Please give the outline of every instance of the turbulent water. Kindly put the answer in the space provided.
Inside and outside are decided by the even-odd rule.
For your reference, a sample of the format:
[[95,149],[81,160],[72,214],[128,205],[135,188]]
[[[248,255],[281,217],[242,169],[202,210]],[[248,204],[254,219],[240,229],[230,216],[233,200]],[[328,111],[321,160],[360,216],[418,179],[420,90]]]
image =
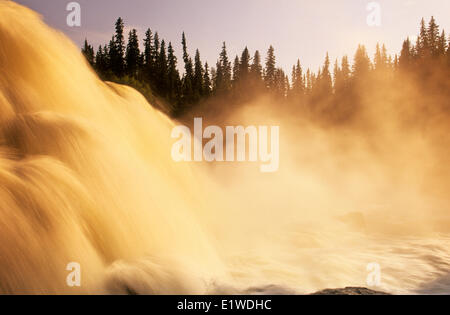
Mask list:
[[[259,174],[253,166],[178,164],[171,160],[171,133],[174,123],[151,107],[139,93],[130,88],[100,81],[86,63],[77,48],[64,36],[46,26],[34,12],[11,2],[0,0],[0,293],[140,293],[144,294],[281,293],[304,293],[330,287],[366,286],[367,264],[375,262],[381,266],[381,290],[396,293],[450,293],[450,239],[448,235],[447,201],[424,196],[412,187],[399,189],[394,183],[387,189],[378,167],[364,163],[357,171],[340,167],[326,159],[318,163],[313,153],[323,153],[322,136],[318,135],[296,145],[309,154],[283,151],[281,171],[273,175]],[[66,265],[75,261],[81,265],[81,287],[68,287]],[[370,180],[373,185],[361,187],[359,183]],[[293,160],[302,162],[302,167],[291,166]],[[351,163],[360,160],[353,155]]]

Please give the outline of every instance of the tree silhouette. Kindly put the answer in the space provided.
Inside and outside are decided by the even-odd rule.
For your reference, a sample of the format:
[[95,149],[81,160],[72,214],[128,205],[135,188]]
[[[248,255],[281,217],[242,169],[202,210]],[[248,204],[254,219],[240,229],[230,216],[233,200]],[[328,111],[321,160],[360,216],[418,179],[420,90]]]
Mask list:
[[124,28],[124,24],[123,19],[119,17],[115,25],[115,34],[113,38],[113,45],[114,49],[110,49],[111,55],[110,57],[111,61],[112,70],[115,75],[119,77],[123,76],[125,71],[125,64],[124,57],[125,51]]
[[204,71],[200,56],[200,53],[198,49],[196,51],[195,57],[194,78],[193,84],[194,96],[194,101],[199,101],[200,97],[204,95],[204,81],[203,83],[204,75]]
[[95,54],[93,47],[90,45],[88,43],[87,39],[85,39],[84,45],[82,49],[82,52],[87,60],[91,66],[94,66],[95,62],[94,56]]
[[129,37],[126,52],[126,58],[125,56],[127,74],[131,77],[137,77],[138,73],[138,71],[140,68],[140,56],[139,43],[136,29],[134,29],[129,32]]
[[267,53],[266,61],[265,74],[265,79],[264,77],[266,87],[269,91],[271,90],[275,90],[276,86],[276,61],[273,46],[270,46]]
[[277,68],[274,47],[270,45],[263,68],[259,51],[255,51],[252,59],[249,49],[245,46],[241,55],[236,57],[232,66],[228,56],[227,48],[224,41],[216,66],[211,69],[207,62],[203,65],[198,48],[193,61],[188,52],[186,36],[182,33],[182,42],[184,69],[182,78],[177,67],[177,59],[173,46],[170,42],[166,50],[166,40],[160,40],[158,33],[147,29],[143,43],[143,53],[140,52],[137,30],[133,29],[129,33],[126,48],[124,41],[124,21],[119,17],[115,23],[115,32],[108,44],[99,46],[96,52],[86,39],[81,50],[89,63],[97,72],[102,79],[109,80],[134,86],[147,97],[153,100],[155,95],[165,99],[169,105],[168,113],[176,115],[189,111],[193,105],[208,97],[216,97],[225,98],[232,95],[231,100],[235,102],[245,101],[260,94],[266,94],[313,114],[323,115],[328,111],[334,111],[333,118],[348,119],[365,101],[359,97],[359,92],[369,90],[382,97],[384,92],[378,88],[388,81],[400,80],[406,76],[413,78],[419,82],[418,89],[427,95],[448,95],[448,73],[450,69],[450,52],[449,41],[444,30],[440,30],[433,16],[427,25],[423,18],[415,45],[408,37],[403,43],[401,52],[393,57],[388,54],[385,45],[377,44],[373,64],[364,46],[359,45],[351,65],[346,55],[342,58],[341,62],[335,61],[332,75],[330,71],[330,58],[327,53],[323,66],[315,73],[308,68],[305,74],[299,60],[293,65],[290,81],[283,69]]

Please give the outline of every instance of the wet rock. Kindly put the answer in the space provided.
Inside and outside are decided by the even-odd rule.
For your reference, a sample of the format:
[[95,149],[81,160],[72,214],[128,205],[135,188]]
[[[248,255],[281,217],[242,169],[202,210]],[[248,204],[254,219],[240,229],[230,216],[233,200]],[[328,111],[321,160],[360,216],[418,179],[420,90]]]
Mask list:
[[390,295],[390,294],[378,291],[374,291],[366,288],[356,287],[346,287],[348,288],[340,289],[327,289],[311,294],[312,295]]

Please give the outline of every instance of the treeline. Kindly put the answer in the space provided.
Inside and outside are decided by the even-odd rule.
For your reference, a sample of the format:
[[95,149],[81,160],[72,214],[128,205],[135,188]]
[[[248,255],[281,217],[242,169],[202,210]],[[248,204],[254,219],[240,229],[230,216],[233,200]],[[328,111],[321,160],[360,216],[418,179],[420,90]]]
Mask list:
[[115,25],[115,33],[109,43],[95,50],[86,39],[82,52],[102,79],[128,84],[138,89],[146,96],[154,94],[165,99],[170,106],[169,113],[175,116],[188,111],[194,105],[213,96],[235,100],[244,101],[262,93],[272,95],[282,101],[316,110],[315,106],[319,103],[322,109],[332,106],[346,105],[350,102],[356,102],[358,90],[363,88],[381,73],[383,78],[391,78],[401,73],[416,76],[425,82],[433,69],[445,69],[446,76],[450,71],[450,47],[444,30],[441,32],[433,16],[428,24],[422,19],[418,38],[415,44],[408,39],[404,41],[402,50],[399,55],[389,56],[384,45],[377,45],[375,56],[371,60],[364,45],[359,46],[352,61],[346,56],[332,64],[327,53],[323,66],[316,73],[308,69],[304,71],[299,59],[293,67],[290,79],[283,69],[277,67],[274,47],[270,46],[263,61],[259,50],[251,54],[247,47],[231,62],[224,42],[217,63],[212,67],[202,62],[200,53],[197,48],[193,60],[188,51],[186,36],[182,33],[182,41],[184,70],[182,76],[178,69],[178,62],[171,42],[167,43],[148,28],[143,39],[143,51],[140,50],[138,35],[135,29],[129,31],[127,44],[125,40],[123,19],[119,18]]

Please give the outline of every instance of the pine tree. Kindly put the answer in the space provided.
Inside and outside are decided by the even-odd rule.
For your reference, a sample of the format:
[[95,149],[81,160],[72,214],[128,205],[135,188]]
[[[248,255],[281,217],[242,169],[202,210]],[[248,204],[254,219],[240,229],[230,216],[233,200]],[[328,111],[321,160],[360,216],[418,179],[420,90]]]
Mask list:
[[392,62],[392,60],[391,56],[388,56],[387,51],[385,44],[383,44],[382,47],[381,51],[382,61],[382,68],[384,68],[384,69],[389,66]]
[[249,51],[247,47],[246,46],[242,53],[239,66],[239,74],[240,80],[246,84],[248,83],[249,76],[250,72],[250,56]]
[[338,97],[342,97],[342,96],[347,94],[348,93],[348,89],[350,86],[351,72],[350,67],[347,56],[342,57],[341,66],[340,68],[337,61],[336,61],[334,69],[334,89],[335,93]]
[[147,29],[147,30],[145,34],[144,45],[144,77],[150,82],[154,82],[155,76],[156,55],[157,55],[154,44],[154,38],[151,29]]
[[256,51],[254,55],[252,63],[250,69],[250,84],[252,89],[251,92],[254,93],[258,92],[259,90],[263,89],[264,85],[263,80],[263,68],[261,64],[261,57],[259,51]]
[[450,68],[450,36],[448,42],[449,43],[447,49],[446,53],[447,59],[447,64]]
[[320,86],[321,92],[323,96],[328,96],[332,94],[332,81],[331,74],[329,70],[330,64],[329,54],[327,52],[325,61],[322,70],[320,78]]
[[288,75],[285,74],[284,77],[285,77],[284,82],[284,97],[287,97],[291,92],[291,87]]
[[271,45],[268,50],[267,57],[266,57],[265,78],[265,84],[267,89],[271,90],[275,90],[276,81],[276,62],[273,45],[272,47]]
[[353,75],[356,79],[360,79],[365,77],[369,72],[370,71],[371,63],[369,58],[367,54],[366,48],[362,45],[359,45],[356,53],[354,58],[353,71]]
[[334,64],[333,73],[333,84],[335,92],[337,92],[338,91],[340,86],[342,86],[342,72],[340,66],[339,68],[338,60],[336,59]]
[[303,78],[303,73],[302,68],[300,62],[300,60],[298,60],[296,65],[294,67],[293,65],[292,76],[292,93],[293,97],[297,98],[301,97],[304,93],[305,88]]
[[236,88],[240,79],[240,61],[238,56],[236,55],[235,59],[234,60],[232,74],[232,81],[233,87],[235,87]]
[[310,97],[312,95],[313,91],[315,88],[315,76],[313,72],[309,69],[307,71],[307,93]]
[[167,60],[168,66],[168,70],[167,68],[168,76],[167,97],[175,106],[179,106],[180,92],[181,94],[180,87],[181,85],[179,72],[177,68],[177,59],[172,45],[169,41],[168,50]]
[[250,71],[251,71],[252,77],[254,79],[259,82],[262,81],[262,73],[263,69],[261,63],[261,57],[259,51],[257,50],[254,55],[253,60]]
[[82,52],[89,63],[92,67],[95,65],[95,58],[94,60],[95,55],[93,47],[87,43],[89,42],[85,38],[84,47],[82,48]]
[[129,37],[126,52],[126,58],[125,56],[127,74],[131,77],[137,77],[140,64],[140,55],[139,42],[136,29],[134,29],[129,32]]
[[183,59],[185,66],[185,73],[183,79],[183,93],[185,100],[186,103],[192,103],[194,99],[194,91],[193,87],[194,81],[194,72],[192,60],[189,56],[188,52],[187,51],[187,45],[185,33],[183,31],[182,36],[183,58]]
[[447,60],[449,67],[450,65],[450,35],[448,39],[447,51],[446,56],[447,54]]
[[95,67],[98,73],[101,74],[105,71],[105,66],[103,53],[103,49],[101,45],[100,45],[95,56]]
[[222,52],[221,50],[220,56],[217,67],[217,81],[216,85],[218,93],[226,93],[231,90],[232,76],[231,66],[231,62],[229,62],[228,56],[226,48],[226,44],[224,41],[222,48]]
[[144,45],[144,61],[146,65],[151,65],[153,61],[152,59],[153,53],[153,36],[152,32],[150,28],[148,28],[145,34]]
[[189,55],[187,51],[187,43],[185,34],[183,31],[182,36],[182,41],[183,55],[183,59],[186,65],[186,63],[187,63],[189,59]]
[[212,67],[211,70],[211,76],[210,74],[211,82],[211,94],[215,94],[215,93],[217,89],[216,85],[217,79],[217,72],[216,68]]
[[395,55],[392,67],[394,71],[397,71],[399,67],[399,58],[397,54],[395,54]]
[[159,93],[164,96],[167,96],[169,82],[168,73],[168,65],[165,45],[165,41],[163,40],[162,39],[160,46],[160,52],[158,58],[157,68],[158,78],[158,83],[159,81],[158,87]]
[[194,80],[193,84],[194,94],[197,101],[204,93],[203,88],[204,82],[203,84],[204,71],[201,60],[199,50],[197,49],[196,51],[194,64],[195,62],[194,73]]
[[344,56],[342,59],[341,66],[342,76],[345,81],[347,81],[350,79],[351,73],[349,61],[347,56]]
[[437,48],[437,54],[440,56],[445,56],[447,47],[447,40],[446,35],[444,30],[443,29],[441,35],[439,38]]
[[204,87],[203,85],[204,91],[203,89],[204,96],[210,96],[212,91],[212,83],[209,71],[209,67],[207,62],[206,61],[204,68],[205,69],[204,73],[204,77],[203,81]]
[[155,73],[155,77],[157,74],[157,70],[159,57],[160,51],[160,40],[158,32],[156,32],[154,36],[153,53],[153,61],[155,69],[154,68]]
[[400,68],[405,70],[410,68],[412,61],[412,52],[411,43],[409,38],[407,38],[403,43],[402,50],[399,59],[399,66]]
[[109,66],[109,70],[110,74],[113,74],[117,76],[116,71],[116,67],[118,56],[117,58],[118,55],[115,44],[114,36],[112,36],[112,38],[109,43],[108,45],[108,49],[109,55],[108,53]]
[[125,51],[124,27],[123,19],[119,17],[115,24],[114,48],[114,54],[111,61],[113,69],[112,68],[113,72],[116,76],[121,77],[124,75],[125,67],[125,63],[124,59]]
[[350,66],[347,55],[342,58],[341,65],[340,69],[337,62],[336,61],[335,68],[335,80],[334,87],[335,93],[339,96],[341,96],[347,93],[349,86],[350,88],[351,72]]
[[222,67],[219,59],[216,63],[215,72],[213,78],[213,91],[218,94],[218,93],[222,92],[220,90],[223,78],[222,69]]
[[384,64],[385,60],[384,60],[383,56],[379,43],[377,43],[376,47],[376,51],[374,59],[374,62],[375,70],[380,70],[384,68]]
[[428,56],[429,54],[430,44],[429,46],[428,32],[425,25],[425,21],[422,17],[421,23],[420,32],[417,42],[417,56],[422,59]]
[[427,31],[427,34],[428,44],[430,48],[430,52],[433,57],[437,57],[438,55],[439,34],[439,27],[436,23],[434,17],[431,17]]
[[272,90],[273,93],[278,97],[282,98],[286,97],[289,83],[286,84],[286,76],[284,72],[281,68],[277,68],[275,71],[274,80],[274,84]]

